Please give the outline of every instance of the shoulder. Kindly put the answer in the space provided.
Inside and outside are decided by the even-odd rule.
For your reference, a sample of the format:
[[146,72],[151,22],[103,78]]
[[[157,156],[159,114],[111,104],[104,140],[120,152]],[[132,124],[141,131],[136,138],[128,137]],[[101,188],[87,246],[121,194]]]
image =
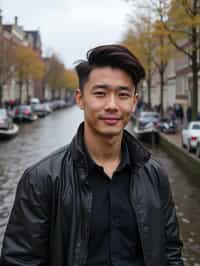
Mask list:
[[146,168],[150,171],[152,172],[152,174],[158,175],[159,178],[162,174],[163,175],[166,177],[167,175],[166,169],[165,168],[161,162],[162,161],[160,161],[156,159],[152,156],[151,156],[149,160],[148,160],[144,166]]
[[148,178],[161,189],[164,187],[169,187],[169,180],[167,171],[160,161],[151,156],[149,160],[144,164],[144,170],[147,174]]
[[70,155],[69,146],[67,145],[61,148],[60,148],[47,156],[33,165],[27,168],[24,172],[20,180],[19,185],[20,186],[31,186],[35,188],[38,190],[42,187],[43,189],[48,188],[53,184],[56,179],[60,177],[62,173],[63,165],[69,163],[70,159]]
[[165,202],[169,200],[172,196],[170,184],[168,175],[167,171],[160,161],[159,161],[154,158],[150,158],[150,160],[145,164],[144,168],[147,173],[148,179],[154,187],[158,192],[162,201]]

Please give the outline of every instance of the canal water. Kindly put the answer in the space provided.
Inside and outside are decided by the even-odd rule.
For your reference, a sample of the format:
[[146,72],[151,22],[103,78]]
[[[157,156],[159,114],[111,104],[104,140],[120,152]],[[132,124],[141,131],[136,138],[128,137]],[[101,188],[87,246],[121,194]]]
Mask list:
[[[13,203],[16,187],[20,177],[26,168],[56,149],[70,142],[78,127],[83,118],[81,111],[76,106],[71,108],[53,113],[44,119],[41,119],[31,124],[25,124],[20,127],[20,132],[18,136],[12,140],[0,142],[0,249],[9,214]],[[161,161],[168,173],[173,193],[180,225],[180,229],[184,245],[184,260],[186,266],[200,266],[200,188],[195,185],[196,183],[192,176],[189,176],[182,171],[181,167],[177,165],[168,155],[158,148],[150,149],[155,157]],[[131,133],[131,122],[127,128]]]

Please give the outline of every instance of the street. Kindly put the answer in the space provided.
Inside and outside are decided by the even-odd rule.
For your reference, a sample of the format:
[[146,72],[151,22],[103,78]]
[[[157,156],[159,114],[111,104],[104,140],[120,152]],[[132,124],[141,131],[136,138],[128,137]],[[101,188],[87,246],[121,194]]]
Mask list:
[[[83,118],[82,114],[76,106],[53,113],[44,119],[38,120],[31,124],[25,124],[20,127],[19,135],[15,138],[8,141],[0,142],[0,248],[8,217],[13,203],[16,186],[22,173],[26,168],[56,149],[70,142],[71,138],[75,133],[80,122]],[[153,155],[160,160],[167,171],[169,175],[177,210],[178,217],[180,224],[180,229],[184,244],[184,258],[186,266],[196,266],[200,265],[200,225],[199,221],[200,217],[200,187],[198,187],[192,177],[186,175],[176,164],[170,157],[158,148],[152,150]],[[128,130],[131,131],[131,122],[128,126]]]

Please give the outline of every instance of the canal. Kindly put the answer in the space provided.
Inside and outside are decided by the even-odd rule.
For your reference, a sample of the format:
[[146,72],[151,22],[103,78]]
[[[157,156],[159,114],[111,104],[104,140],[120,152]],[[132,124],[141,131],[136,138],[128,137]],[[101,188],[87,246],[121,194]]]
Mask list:
[[[9,214],[13,203],[16,186],[22,173],[26,168],[56,149],[67,143],[69,143],[76,131],[79,124],[82,119],[82,114],[76,106],[65,110],[53,113],[44,119],[41,119],[31,124],[25,124],[20,127],[20,132],[18,136],[12,140],[0,142],[0,249]],[[155,157],[161,161],[168,173],[174,196],[181,233],[184,244],[184,258],[186,266],[200,266],[200,188],[195,185],[196,183],[192,176],[189,176],[185,174],[168,155],[158,148],[155,148],[151,150]],[[131,133],[131,124],[130,123],[127,128]]]

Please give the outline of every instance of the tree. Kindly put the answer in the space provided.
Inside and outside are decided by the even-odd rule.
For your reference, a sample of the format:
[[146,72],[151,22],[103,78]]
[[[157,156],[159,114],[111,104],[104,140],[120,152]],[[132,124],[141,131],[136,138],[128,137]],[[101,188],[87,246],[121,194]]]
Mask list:
[[47,83],[52,92],[53,98],[55,98],[55,91],[59,91],[63,88],[65,87],[67,78],[66,77],[65,71],[65,67],[61,60],[59,59],[57,55],[54,54],[50,57],[45,59],[45,73],[43,82],[45,87]]
[[78,87],[78,82],[77,77],[74,71],[70,69],[67,69],[62,61],[57,55],[54,54],[49,57],[44,59],[45,65],[45,74],[43,80],[43,88],[45,88],[47,84],[48,85],[52,92],[53,98],[55,97],[55,91],[57,91],[61,94],[61,89],[66,88],[70,89],[74,89]]
[[4,38],[3,33],[4,32],[0,32],[0,107],[2,104],[3,90],[3,86],[7,84],[7,83],[12,77],[14,73],[14,68],[13,51],[13,47],[12,42]]
[[70,69],[66,69],[66,74],[67,82],[66,87],[70,89],[76,89],[78,86],[78,79],[76,74],[75,71],[74,71]]
[[198,75],[200,68],[200,0],[172,0],[168,14],[168,20],[163,22],[163,26],[164,26],[167,33],[170,41],[174,47],[189,58],[192,75],[192,86],[191,99],[192,115],[192,119],[196,120],[198,109]]
[[[150,65],[147,69],[147,73],[148,93],[150,99],[150,91],[152,74],[156,69],[160,78],[160,108],[162,115],[164,111],[163,109],[164,95],[165,77],[165,73],[169,60],[175,56],[174,50],[171,45],[168,38],[168,34],[162,24],[166,21],[169,2],[168,0],[150,0],[148,1],[143,1],[143,4],[138,6],[141,10],[145,11],[137,23],[144,25],[146,24],[145,29],[140,35],[141,37],[139,40],[140,45],[141,53],[143,53],[146,58],[147,65]],[[131,2],[135,2],[134,0],[130,0]],[[152,61],[154,66],[152,68]],[[151,16],[148,14],[152,14]]]
[[175,52],[169,41],[168,36],[162,25],[163,17],[162,18],[162,13],[160,13],[160,19],[156,21],[155,20],[154,27],[153,37],[154,41],[154,53],[153,59],[155,66],[156,67],[160,77],[160,107],[161,115],[163,115],[164,111],[163,109],[164,97],[165,75],[165,72],[170,59],[174,58],[175,56]]
[[37,53],[32,50],[32,48],[19,45],[15,47],[15,52],[14,56],[15,60],[15,64],[16,78],[17,76],[20,92],[19,99],[21,104],[22,98],[22,88],[26,83],[26,95],[27,99],[26,99],[28,102],[29,92],[29,84],[31,80],[38,80],[42,78],[44,74],[44,64]]
[[152,23],[150,18],[147,18],[143,16],[141,16],[138,20],[138,21],[133,23],[133,21],[130,23],[134,25],[134,29],[129,29],[122,42],[123,46],[124,45],[137,56],[142,63],[145,68],[146,72],[147,87],[148,97],[148,104],[150,108],[151,106],[151,89],[152,75],[154,70],[153,59],[153,51],[154,45],[152,37],[153,29]]

